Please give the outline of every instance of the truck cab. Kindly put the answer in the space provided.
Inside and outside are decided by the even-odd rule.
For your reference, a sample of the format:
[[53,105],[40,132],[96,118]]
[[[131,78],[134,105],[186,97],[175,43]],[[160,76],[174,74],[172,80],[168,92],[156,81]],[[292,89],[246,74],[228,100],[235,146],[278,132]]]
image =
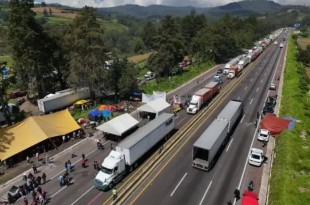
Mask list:
[[112,150],[110,154],[105,158],[101,166],[100,170],[96,176],[94,180],[94,186],[98,189],[103,191],[107,191],[113,188],[113,187],[123,176],[126,172],[126,168],[124,155],[123,154],[116,151]]
[[195,114],[200,110],[201,104],[201,98],[202,97],[198,96],[193,95],[188,108],[187,109],[187,113],[191,114]]

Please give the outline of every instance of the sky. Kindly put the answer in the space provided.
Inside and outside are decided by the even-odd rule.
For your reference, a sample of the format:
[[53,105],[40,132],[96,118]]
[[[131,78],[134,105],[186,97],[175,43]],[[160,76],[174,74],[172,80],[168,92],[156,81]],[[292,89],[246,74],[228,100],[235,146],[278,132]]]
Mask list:
[[[111,7],[128,4],[135,4],[143,6],[154,5],[159,5],[178,6],[182,6],[205,7],[211,7],[223,5],[236,1],[241,1],[239,0],[35,0],[37,1],[34,1],[38,3],[43,1],[47,3],[57,3],[73,7],[84,7],[85,5],[95,7]],[[283,5],[289,4],[292,5],[305,5],[310,6],[310,0],[275,0],[273,1]]]

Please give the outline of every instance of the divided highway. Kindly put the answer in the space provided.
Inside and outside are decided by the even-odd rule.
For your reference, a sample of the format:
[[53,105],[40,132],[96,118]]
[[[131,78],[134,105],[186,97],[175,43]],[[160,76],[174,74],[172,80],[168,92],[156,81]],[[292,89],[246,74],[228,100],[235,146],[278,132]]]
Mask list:
[[[253,137],[255,130],[254,122],[256,118],[256,112],[262,109],[263,104],[279,58],[284,53],[284,49],[279,49],[278,45],[271,44],[260,58],[243,70],[243,74],[237,79],[233,79],[231,83],[225,76],[222,91],[224,97],[218,97],[215,103],[212,104],[206,109],[207,115],[198,126],[194,128],[195,132],[189,132],[185,139],[179,143],[174,151],[169,154],[151,174],[143,184],[137,188],[127,200],[126,204],[211,204],[224,204],[229,200],[233,200],[233,191],[236,186],[241,186],[240,178],[242,177],[244,165],[246,161],[249,149],[253,142]],[[206,172],[192,168],[191,164],[192,146],[195,141],[227,103],[231,99],[243,100],[244,104],[244,115],[226,147],[222,152],[214,167],[210,172]],[[98,151],[96,147],[96,139],[89,139],[87,146],[87,156],[90,167],[82,169],[78,159],[70,160],[76,163],[75,171],[70,174],[73,179],[73,184],[69,186],[61,187],[56,183],[57,179],[61,172],[55,172],[55,176],[47,176],[52,180],[42,189],[46,190],[51,198],[50,204],[72,204],[95,205],[110,204],[111,192],[101,192],[93,187],[93,180],[97,173],[91,165],[94,160],[101,161],[110,153],[110,141],[107,142],[105,151]],[[216,70],[215,68],[202,78],[185,85],[173,93],[182,96],[186,96],[193,93],[203,85],[212,80]],[[181,129],[191,120],[198,116],[189,115],[183,110],[177,117],[176,121],[177,125],[177,129]],[[247,180],[255,173],[255,191],[259,191],[259,183],[260,179],[256,176],[261,176],[261,168],[254,167],[251,175],[247,176]],[[115,187],[121,191],[120,187],[128,181],[131,176],[127,176],[124,180]],[[64,165],[55,163],[56,166],[63,166],[64,171]],[[16,204],[22,204],[21,200]],[[283,38],[280,34],[279,40]],[[171,94],[168,98],[172,98]]]

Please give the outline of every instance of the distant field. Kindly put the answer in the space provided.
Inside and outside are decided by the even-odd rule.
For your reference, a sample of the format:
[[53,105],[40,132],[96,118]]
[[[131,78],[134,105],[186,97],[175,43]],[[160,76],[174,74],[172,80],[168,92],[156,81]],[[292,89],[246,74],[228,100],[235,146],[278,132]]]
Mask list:
[[128,60],[135,64],[142,62],[148,59],[151,54],[151,52],[149,53],[138,55],[132,56],[128,58]]
[[297,43],[298,41],[298,44],[303,48],[301,49],[306,49],[307,45],[310,45],[310,38],[298,38]]
[[[46,7],[47,12],[49,12],[49,8],[51,8],[52,14],[53,16],[57,16],[67,18],[74,19],[76,17],[77,13],[77,12],[70,11],[64,10],[54,7]],[[43,13],[44,9],[44,7],[34,7],[36,8],[31,9],[35,12],[39,13]]]

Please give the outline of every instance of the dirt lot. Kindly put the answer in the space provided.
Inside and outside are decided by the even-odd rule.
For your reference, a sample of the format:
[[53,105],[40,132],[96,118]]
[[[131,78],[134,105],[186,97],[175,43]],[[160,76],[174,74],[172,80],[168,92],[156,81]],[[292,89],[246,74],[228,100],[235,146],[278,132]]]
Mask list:
[[[72,11],[62,10],[56,7],[45,7],[47,11],[48,12],[49,12],[49,8],[51,8],[52,12],[53,17],[54,16],[58,16],[68,18],[74,19],[76,17],[77,13]],[[44,7],[37,7],[32,9],[34,12],[43,13],[44,9]]]

